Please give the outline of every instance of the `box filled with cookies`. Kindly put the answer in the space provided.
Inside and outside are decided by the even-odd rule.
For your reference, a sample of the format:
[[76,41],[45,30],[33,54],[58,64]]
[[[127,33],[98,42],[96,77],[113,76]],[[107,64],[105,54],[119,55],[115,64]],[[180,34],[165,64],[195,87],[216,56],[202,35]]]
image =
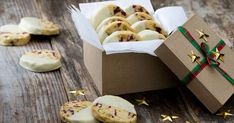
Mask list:
[[122,94],[139,92],[169,88],[174,87],[178,85],[177,78],[164,64],[156,55],[154,52],[157,47],[160,46],[173,30],[184,23],[187,19],[184,11],[182,7],[176,6],[161,8],[154,11],[150,0],[132,0],[130,1],[121,0],[117,1],[112,1],[88,3],[79,4],[79,9],[73,5],[70,10],[72,17],[80,37],[83,41],[83,46],[84,62],[97,87],[101,94]]

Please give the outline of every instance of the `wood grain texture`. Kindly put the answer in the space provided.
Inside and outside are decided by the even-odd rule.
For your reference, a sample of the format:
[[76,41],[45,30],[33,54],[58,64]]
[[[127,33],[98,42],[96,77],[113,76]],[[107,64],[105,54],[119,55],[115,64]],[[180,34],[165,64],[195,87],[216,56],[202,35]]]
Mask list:
[[[17,24],[22,16],[32,16],[46,18],[59,24],[61,29],[61,35],[50,37],[33,36],[32,40],[28,45],[16,47],[6,47],[0,46],[0,123],[60,123],[58,112],[61,105],[65,102],[71,100],[94,100],[99,94],[96,89],[89,74],[84,66],[82,52],[82,42],[76,30],[66,7],[71,4],[77,5],[82,2],[89,2],[95,0],[0,0],[0,25],[11,23]],[[179,88],[133,94],[120,95],[136,105],[135,99],[139,99],[145,97],[149,101],[150,106],[135,106],[139,115],[139,123],[152,123],[163,122],[160,118],[160,114],[172,114],[181,117],[174,122],[183,123],[188,120],[192,123],[225,123],[234,123],[234,117],[226,119],[210,114],[206,108],[198,101],[188,89],[184,87]],[[234,42],[234,2],[231,0],[180,0],[175,1],[169,0],[151,0],[155,9],[166,6],[173,5],[179,5],[183,6],[189,16],[196,13],[203,17],[208,24],[220,35],[222,36],[224,40]],[[62,62],[62,69],[46,73],[34,73],[23,69],[18,64],[20,56],[26,51],[34,49],[55,49],[60,51],[63,57]],[[87,90],[87,94],[84,96],[75,97],[69,94],[69,90],[80,89],[83,88]],[[225,105],[224,107],[231,110],[234,114],[234,96]]]

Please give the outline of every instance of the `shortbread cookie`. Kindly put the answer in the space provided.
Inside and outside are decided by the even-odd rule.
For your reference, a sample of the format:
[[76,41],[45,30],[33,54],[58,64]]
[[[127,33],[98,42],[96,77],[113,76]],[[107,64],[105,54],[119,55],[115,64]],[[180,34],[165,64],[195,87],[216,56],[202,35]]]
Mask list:
[[116,123],[135,123],[137,118],[136,115],[137,117],[136,111],[134,107],[131,103],[126,100],[122,98],[117,96],[105,95],[106,96],[99,97],[93,102],[92,111],[93,114],[95,118],[103,122]]
[[167,36],[167,34],[165,30],[160,26],[161,25],[155,22],[156,21],[148,20],[145,20],[141,21],[134,23],[131,27],[138,33],[144,30],[151,30],[156,31],[164,35],[165,36]]
[[94,12],[90,19],[91,22],[95,29],[96,29],[97,26],[105,19],[109,17],[114,16],[126,17],[127,15],[120,7],[113,4],[109,4],[109,5],[104,6],[98,10]]
[[117,31],[113,33],[109,36],[103,41],[103,44],[114,42],[125,42],[134,41],[138,41],[142,40],[136,33],[129,31]]
[[8,24],[10,25],[5,25],[0,27],[0,45],[8,46],[17,45],[23,45],[27,44],[30,40],[30,34],[26,32],[24,32],[20,27],[19,29],[18,25],[14,25]]
[[142,6],[137,4],[134,4],[129,6],[125,9],[125,13],[126,11],[127,15],[130,15],[136,12],[143,12],[149,15],[151,14]]
[[126,19],[122,17],[116,16],[111,16],[113,17],[109,17],[103,20],[98,26],[96,30],[98,32],[103,28],[109,24],[113,22],[120,21],[126,22],[129,26],[130,26],[130,25]]
[[134,13],[131,15],[127,17],[127,21],[131,24],[133,24],[139,21],[146,20],[153,20],[152,16],[149,15],[143,12],[137,12],[135,13]]
[[136,123],[137,119],[136,113],[130,112],[126,110],[113,106],[103,104],[99,103],[96,103],[96,105],[95,103],[93,107],[92,105],[92,113],[95,118],[100,121],[106,123]]
[[88,101],[72,101],[65,103],[62,107],[61,105],[60,112],[60,117],[63,123],[99,123],[99,121],[98,121],[92,116],[91,107],[92,103]]
[[165,36],[155,31],[149,30],[144,30],[138,33],[138,34],[141,38],[143,40],[148,40],[163,39],[164,41],[165,37]]
[[114,32],[117,31],[130,31],[134,32],[134,30],[125,22],[121,21],[118,21],[111,23],[101,30],[98,33],[101,43],[103,42],[103,40]]
[[21,19],[19,26],[21,28],[25,31],[31,34],[38,35],[55,35],[59,34],[59,29],[58,25],[53,23],[53,22],[43,19],[39,19],[34,17],[25,17]]
[[131,112],[135,113],[136,115],[136,111],[133,104],[132,104],[126,100],[118,96],[108,95],[103,96],[99,97],[94,100],[93,104],[100,103],[106,105],[117,107],[128,111]]
[[51,71],[57,69],[61,67],[61,60],[60,62],[61,57],[60,53],[56,51],[48,50],[32,50],[34,51],[26,52],[20,59],[20,65],[24,68],[31,71],[38,72],[44,72]]

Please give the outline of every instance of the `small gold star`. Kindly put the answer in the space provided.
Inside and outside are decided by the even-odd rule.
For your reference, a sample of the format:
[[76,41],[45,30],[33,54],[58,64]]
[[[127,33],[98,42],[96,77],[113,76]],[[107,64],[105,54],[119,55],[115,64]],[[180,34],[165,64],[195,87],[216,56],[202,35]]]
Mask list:
[[176,116],[171,116],[162,114],[161,117],[162,117],[162,121],[168,121],[173,122],[174,119],[178,119],[180,117]]
[[85,90],[83,89],[78,90],[70,91],[69,93],[73,94],[74,96],[85,95]]
[[145,98],[141,99],[136,99],[136,101],[138,104],[139,105],[144,105],[149,106],[149,105],[146,100]]
[[233,116],[232,112],[231,114],[229,109],[226,113],[226,111],[218,113],[215,115],[221,116],[225,119],[228,117]]
[[216,60],[220,60],[220,61],[224,62],[224,54],[220,53],[220,52],[217,47],[215,53],[214,51],[215,58]]
[[199,39],[203,39],[206,43],[208,40],[207,38],[210,36],[208,34],[204,33],[205,32],[201,29],[202,30],[196,30],[199,34]]
[[190,54],[188,55],[191,59],[193,64],[195,62],[199,64],[201,63],[199,61],[200,57],[196,55],[192,50],[191,52],[191,56]]

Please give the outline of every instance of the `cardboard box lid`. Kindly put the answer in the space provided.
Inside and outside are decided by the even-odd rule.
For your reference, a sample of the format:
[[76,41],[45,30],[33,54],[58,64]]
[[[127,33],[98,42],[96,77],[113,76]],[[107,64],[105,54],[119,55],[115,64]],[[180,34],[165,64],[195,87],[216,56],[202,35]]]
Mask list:
[[[155,52],[159,57],[175,74],[180,80],[183,80],[185,76],[193,70],[198,64],[202,65],[201,60],[205,58],[203,54],[198,51],[178,29],[172,35],[168,37],[164,43],[158,48],[157,48]],[[187,86],[192,92],[207,108],[210,112],[215,113],[232,95],[234,91],[234,86],[217,70],[213,67],[206,65],[197,75],[194,79],[187,83]],[[206,44],[212,49],[216,46],[221,39],[209,27],[199,16],[195,15],[186,22],[182,27],[188,31],[188,35],[190,34],[200,46],[201,42],[205,42],[203,38],[199,38],[200,36],[199,32],[203,31],[207,36],[207,40],[208,40]],[[220,51],[220,53],[224,54],[224,62],[217,60],[220,64],[219,67],[223,69],[233,80],[234,78],[234,54],[232,50],[228,46],[224,46]],[[192,52],[201,58],[198,61],[193,63],[191,58]]]

